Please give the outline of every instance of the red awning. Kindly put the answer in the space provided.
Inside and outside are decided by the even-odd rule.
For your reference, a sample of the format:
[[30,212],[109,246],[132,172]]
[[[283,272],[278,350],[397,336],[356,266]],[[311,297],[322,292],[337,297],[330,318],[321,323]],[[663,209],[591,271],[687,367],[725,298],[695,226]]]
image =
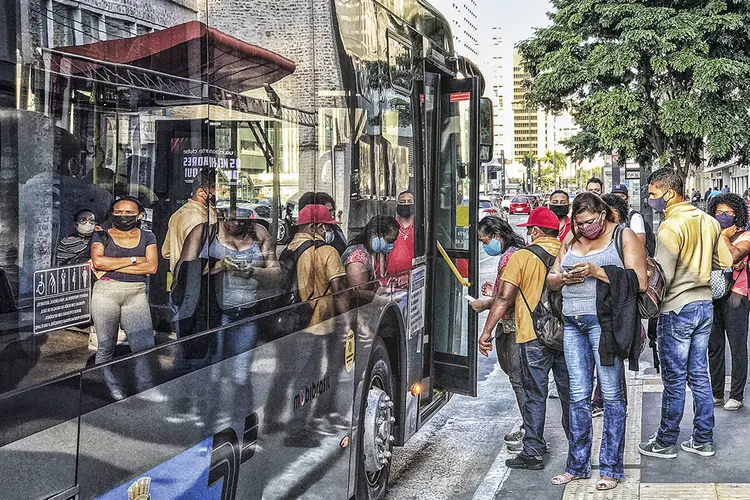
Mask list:
[[[197,21],[192,21],[144,35],[77,46],[60,47],[53,50],[87,58],[85,65],[95,66],[99,63],[113,63],[132,66],[148,70],[207,83],[237,93],[261,87],[265,84],[273,83],[294,72],[296,67],[294,62],[278,54],[252,44],[247,43]],[[62,61],[58,60],[52,64],[62,65]],[[81,62],[76,62],[76,67],[81,68]]]

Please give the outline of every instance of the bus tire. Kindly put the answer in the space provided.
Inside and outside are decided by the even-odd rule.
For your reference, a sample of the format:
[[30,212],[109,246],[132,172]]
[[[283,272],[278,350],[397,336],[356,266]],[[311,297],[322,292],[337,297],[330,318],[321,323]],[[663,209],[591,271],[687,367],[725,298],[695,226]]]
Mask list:
[[362,408],[360,412],[357,452],[358,456],[356,500],[379,500],[384,498],[391,467],[391,454],[393,446],[394,410],[393,398],[395,393],[392,372],[386,347],[381,337],[375,337],[366,374]]

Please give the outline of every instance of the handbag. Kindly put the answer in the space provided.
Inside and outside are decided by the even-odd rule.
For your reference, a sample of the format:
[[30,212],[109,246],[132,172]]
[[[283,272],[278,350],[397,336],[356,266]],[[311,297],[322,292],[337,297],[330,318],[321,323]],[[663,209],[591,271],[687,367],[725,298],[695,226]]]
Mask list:
[[731,269],[717,270],[710,271],[710,283],[712,295],[712,300],[718,300],[727,296],[730,292],[734,283],[733,274],[733,270]]
[[[639,312],[642,318],[649,319],[657,318],[660,314],[661,306],[665,293],[665,282],[663,270],[658,262],[652,257],[646,256],[647,287],[645,291],[639,293],[638,302],[638,306]],[[623,226],[617,226],[614,232],[614,236],[617,252],[624,265],[624,260],[622,238]]]

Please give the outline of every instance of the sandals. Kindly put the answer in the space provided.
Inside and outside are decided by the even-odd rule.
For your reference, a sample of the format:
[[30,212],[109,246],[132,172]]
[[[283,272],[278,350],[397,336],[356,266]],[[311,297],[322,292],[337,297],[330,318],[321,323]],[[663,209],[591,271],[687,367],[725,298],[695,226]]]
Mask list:
[[596,485],[596,489],[599,491],[604,491],[614,489],[618,484],[618,479],[612,478],[605,476],[600,476],[600,478]]
[[573,481],[583,479],[583,478],[564,472],[564,473],[553,477],[551,481],[553,485],[564,485],[569,483]]

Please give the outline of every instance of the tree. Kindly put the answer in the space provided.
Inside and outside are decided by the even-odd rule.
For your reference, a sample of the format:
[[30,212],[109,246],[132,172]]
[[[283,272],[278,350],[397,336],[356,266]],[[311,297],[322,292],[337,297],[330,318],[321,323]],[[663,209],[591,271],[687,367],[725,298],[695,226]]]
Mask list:
[[517,161],[523,165],[525,169],[525,178],[526,180],[524,188],[527,192],[531,192],[533,189],[533,184],[532,179],[534,175],[533,170],[534,166],[538,160],[537,156],[530,152],[527,152],[517,157]]
[[551,151],[547,150],[545,154],[539,161],[546,166],[542,170],[541,184],[545,186],[545,191],[550,191],[552,187],[556,186],[560,177],[560,173],[564,170],[567,165],[567,159],[564,153],[557,151]]
[[525,67],[532,77],[528,84],[527,102],[553,111],[570,110],[583,131],[568,144],[572,157],[617,152],[622,159],[633,158],[645,165],[670,163],[684,178],[701,163],[705,149],[714,163],[736,155],[744,163],[748,157],[750,138],[750,6],[747,2],[717,0],[627,0],[553,0],[553,11],[549,14],[551,26],[537,30],[534,36],[519,45]]

